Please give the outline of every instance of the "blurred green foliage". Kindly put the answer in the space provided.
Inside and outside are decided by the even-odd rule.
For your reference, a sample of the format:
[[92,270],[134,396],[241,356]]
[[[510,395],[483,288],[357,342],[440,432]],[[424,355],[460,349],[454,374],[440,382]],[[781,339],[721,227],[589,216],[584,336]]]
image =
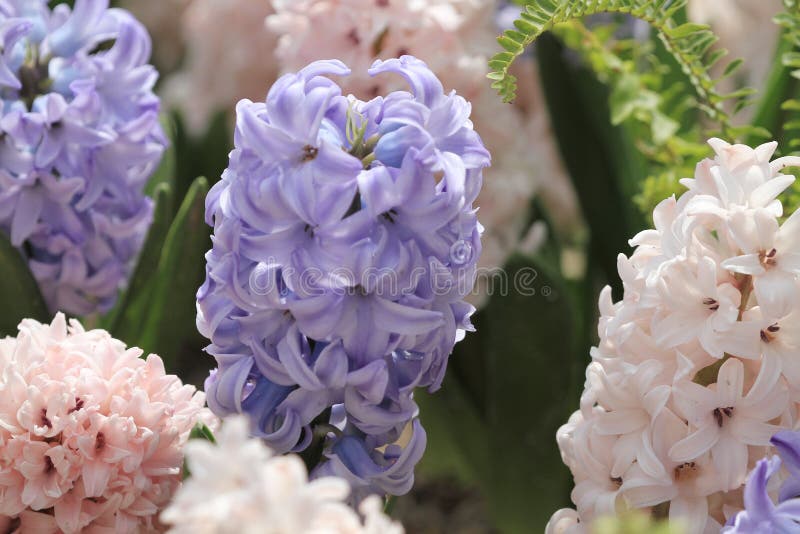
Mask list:
[[611,517],[601,518],[594,523],[591,530],[592,534],[684,534],[688,530],[681,524],[654,520],[647,515],[642,513],[630,512],[622,516],[615,518]]

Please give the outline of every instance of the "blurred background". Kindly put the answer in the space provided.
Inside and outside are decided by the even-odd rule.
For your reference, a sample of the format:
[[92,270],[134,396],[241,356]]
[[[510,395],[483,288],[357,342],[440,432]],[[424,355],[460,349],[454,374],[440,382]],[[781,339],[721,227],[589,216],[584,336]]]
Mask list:
[[[500,50],[495,37],[511,26],[520,9],[515,3],[488,0],[122,0],[113,3],[133,12],[148,28],[153,38],[152,62],[161,73],[158,91],[163,100],[163,125],[172,143],[147,190],[157,200],[156,217],[130,290],[110,314],[86,321],[110,329],[115,337],[161,355],[174,373],[201,387],[215,360],[202,351],[206,341],[195,330],[195,292],[204,279],[204,254],[210,247],[210,230],[203,218],[205,191],[219,179],[232,146],[235,104],[241,99],[263,100],[275,78],[317,59],[341,58],[355,73],[341,82],[345,90],[365,99],[401,87],[399,80],[371,80],[365,72],[374,59],[412,54],[426,61],[444,83],[473,102],[472,121],[494,157],[478,202],[485,231],[481,268],[472,302],[478,309],[473,321],[477,329],[456,346],[443,387],[433,394],[419,391],[418,400],[429,443],[413,491],[393,502],[393,512],[411,533],[464,532],[539,532],[555,509],[570,505],[571,476],[560,459],[554,433],[578,405],[584,370],[596,337],[597,297],[602,287],[611,284],[616,299],[621,295],[616,255],[629,252],[627,240],[652,223],[648,216],[656,202],[680,190],[676,180],[693,173],[692,163],[707,155],[706,131],[719,131],[735,135],[741,125],[750,124],[748,139],[754,142],[765,128],[786,147],[792,132],[774,130],[781,120],[759,103],[786,99],[799,89],[775,55],[786,50],[773,17],[783,9],[781,0],[691,0],[676,18],[709,24],[720,39],[708,53],[724,48],[745,60],[740,69],[713,73],[724,78],[717,86],[721,113],[711,113],[647,22],[625,17],[593,17],[560,25],[544,36],[513,67],[519,86],[514,104],[503,104],[486,77],[490,57]],[[750,99],[755,103],[737,110],[736,102]]]

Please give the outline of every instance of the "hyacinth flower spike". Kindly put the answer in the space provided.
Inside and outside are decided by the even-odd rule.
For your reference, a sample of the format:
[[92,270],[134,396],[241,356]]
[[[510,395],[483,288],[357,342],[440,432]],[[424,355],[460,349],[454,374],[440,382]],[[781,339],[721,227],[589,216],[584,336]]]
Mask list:
[[[209,406],[218,414],[247,413],[254,432],[278,452],[305,451],[312,442],[323,442],[324,454],[312,463],[312,477],[335,475],[350,480],[356,501],[370,493],[404,493],[412,486],[414,466],[423,453],[426,439],[412,394],[416,387],[438,388],[454,343],[471,327],[469,316],[474,309],[462,300],[471,290],[480,247],[480,229],[472,203],[481,187],[481,170],[489,164],[489,155],[469,120],[469,104],[457,94],[445,94],[442,85],[422,61],[408,56],[375,64],[370,74],[399,73],[407,79],[413,91],[399,91],[364,102],[343,93],[327,75],[344,76],[350,72],[340,61],[319,61],[277,80],[264,102],[241,101],[237,109],[236,146],[221,180],[207,198],[207,221],[214,226],[213,247],[207,256],[207,280],[198,292],[198,329],[212,341],[208,349],[219,365],[206,382]],[[397,442],[405,428],[411,431],[408,442]]]

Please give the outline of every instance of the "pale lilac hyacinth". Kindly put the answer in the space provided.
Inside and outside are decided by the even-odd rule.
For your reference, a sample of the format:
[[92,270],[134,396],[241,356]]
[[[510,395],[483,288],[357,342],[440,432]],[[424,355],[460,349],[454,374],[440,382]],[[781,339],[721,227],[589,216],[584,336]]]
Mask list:
[[185,448],[187,464],[191,473],[160,517],[170,533],[203,534],[403,534],[403,528],[383,514],[383,501],[375,495],[364,500],[359,507],[360,516],[344,502],[350,490],[344,479],[324,477],[309,481],[305,466],[300,458],[294,455],[277,456],[260,440],[249,438],[249,423],[243,416],[235,416],[226,420],[216,436],[216,444],[201,440],[191,440]]
[[[343,60],[355,71],[341,82],[343,91],[365,99],[400,88],[401,81],[397,78],[368,76],[367,71],[373,61],[409,54],[424,60],[448,88],[452,87],[473,104],[471,119],[493,157],[492,167],[486,171],[483,189],[476,201],[485,230],[479,267],[486,272],[502,267],[514,251],[535,249],[537,241],[531,233],[529,217],[531,199],[541,193],[550,205],[562,228],[573,226],[579,217],[575,197],[558,155],[536,69],[530,57],[519,61],[520,97],[514,106],[503,104],[487,81],[488,61],[496,51],[496,28],[493,15],[500,5],[494,0],[273,0],[275,13],[267,18],[267,26],[279,37],[276,53],[280,69],[294,71],[319,57],[320,51]],[[479,306],[487,301],[490,276],[481,276],[469,301]]]
[[[796,357],[800,348],[797,320],[800,261],[800,213],[784,214],[778,197],[795,179],[779,172],[786,166],[800,164],[800,158],[781,158],[769,162],[777,143],[767,143],[754,149],[713,139],[709,141],[716,154],[698,164],[694,178],[681,181],[689,189],[678,199],[668,198],[654,210],[655,229],[642,232],[630,242],[636,248],[630,258],[620,254],[618,265],[624,288],[623,300],[613,303],[609,287],[600,296],[599,345],[593,349],[580,408],[556,434],[563,459],[576,478],[572,498],[578,513],[559,512],[552,520],[548,532],[578,532],[589,527],[595,518],[631,508],[667,512],[671,520],[683,521],[691,534],[718,530],[761,489],[742,490],[747,473],[764,454],[775,431],[797,428],[800,374]],[[777,467],[767,462],[759,465],[755,479],[761,480]]]
[[[365,102],[342,95],[338,85],[322,75],[346,76],[350,70],[340,61],[316,61],[296,74],[282,76],[269,92],[265,103],[239,102],[235,146],[222,179],[208,194],[207,221],[214,225],[213,248],[207,255],[207,280],[198,293],[198,329],[213,342],[207,349],[220,364],[205,383],[211,409],[221,415],[240,412],[250,414],[254,432],[279,453],[304,450],[310,443],[314,426],[327,425],[326,458],[318,474],[339,475],[351,481],[356,498],[371,492],[405,493],[413,482],[413,469],[425,448],[425,433],[418,420],[412,391],[417,387],[439,388],[454,344],[471,326],[468,319],[474,308],[462,301],[472,288],[480,246],[480,229],[472,203],[480,190],[482,169],[489,164],[489,155],[469,120],[470,104],[454,93],[445,93],[437,77],[420,60],[407,56],[373,64],[372,75],[401,74],[413,91],[399,91]],[[405,447],[395,443],[409,424],[414,432]]]
[[20,325],[18,337],[0,339],[0,529],[4,532],[111,532],[130,533],[147,532],[157,526],[156,517],[181,482],[183,447],[198,420],[214,425],[213,415],[204,407],[204,395],[174,376],[165,374],[162,360],[154,354],[141,359],[142,350],[127,347],[103,330],[85,331],[75,319],[68,323],[61,313],[48,325],[25,319]]
[[24,254],[50,308],[79,315],[110,309],[124,283],[151,221],[152,203],[141,191],[159,161],[166,142],[158,121],[159,101],[152,91],[158,74],[147,63],[152,43],[143,27],[128,12],[108,8],[108,0],[78,0],[73,11],[63,3],[51,10],[44,0],[7,0],[0,2],[0,228]]

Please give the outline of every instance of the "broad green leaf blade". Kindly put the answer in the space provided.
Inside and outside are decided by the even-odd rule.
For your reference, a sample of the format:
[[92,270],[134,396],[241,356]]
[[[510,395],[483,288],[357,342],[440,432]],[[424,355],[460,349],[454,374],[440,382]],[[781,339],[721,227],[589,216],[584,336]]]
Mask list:
[[112,334],[119,339],[129,342],[138,341],[145,319],[149,312],[149,303],[160,258],[172,217],[172,201],[169,183],[160,183],[156,188],[153,195],[155,204],[153,220],[138,258],[138,262],[130,279],[128,287],[122,295],[119,303],[106,321]]
[[482,314],[478,313],[472,318],[477,332],[468,333],[465,339],[457,344],[449,361],[447,373],[441,388],[433,394],[418,390],[415,394],[415,400],[420,407],[420,418],[428,436],[428,445],[420,466],[421,471],[434,475],[454,474],[463,482],[475,482],[487,489],[486,485],[492,476],[487,438],[486,404],[487,386],[486,375],[487,365],[483,347]]
[[181,201],[187,193],[190,186],[198,176],[205,176],[211,185],[217,182],[228,163],[228,155],[231,149],[231,142],[233,138],[228,125],[228,115],[221,112],[213,116],[206,131],[199,135],[188,130],[185,122],[179,114],[173,114],[174,128],[175,135],[174,142],[176,161],[174,184],[174,210],[178,209]]
[[160,164],[148,181],[144,191],[147,196],[155,197],[155,191],[160,184],[166,184],[173,190],[176,171],[176,125],[171,115],[163,114],[160,118],[161,126],[170,142],[163,155]]
[[556,39],[545,35],[538,42],[537,53],[540,64],[541,79],[550,115],[555,118],[553,128],[564,161],[579,199],[583,215],[591,234],[591,246],[589,253],[604,271],[607,280],[619,286],[617,271],[617,254],[629,249],[628,240],[644,223],[630,198],[638,191],[640,181],[646,176],[640,155],[630,140],[624,127],[610,125],[606,90],[587,70],[569,65],[562,53],[564,49]]
[[19,250],[12,245],[5,235],[0,234],[0,299],[4,304],[3,309],[0,313],[0,338],[9,335],[16,335],[18,325],[22,319],[29,318],[35,319],[41,322],[49,322],[51,316],[39,290],[38,285]]
[[510,290],[507,295],[495,295],[484,310],[482,323],[485,359],[488,363],[488,439],[491,463],[489,506],[500,530],[506,534],[541,532],[553,511],[568,505],[572,479],[567,468],[562,464],[555,437],[556,431],[567,419],[576,402],[572,394],[572,376],[576,358],[574,312],[567,288],[556,274],[547,271],[542,264],[520,256],[512,259],[506,267]]
[[192,183],[167,234],[155,276],[155,280],[145,319],[145,326],[139,344],[147,352],[155,352],[163,358],[168,368],[172,368],[186,345],[198,337],[195,325],[195,294],[203,281],[205,270],[204,254],[210,247],[210,229],[204,222],[205,198],[209,189],[207,179],[200,177]]

